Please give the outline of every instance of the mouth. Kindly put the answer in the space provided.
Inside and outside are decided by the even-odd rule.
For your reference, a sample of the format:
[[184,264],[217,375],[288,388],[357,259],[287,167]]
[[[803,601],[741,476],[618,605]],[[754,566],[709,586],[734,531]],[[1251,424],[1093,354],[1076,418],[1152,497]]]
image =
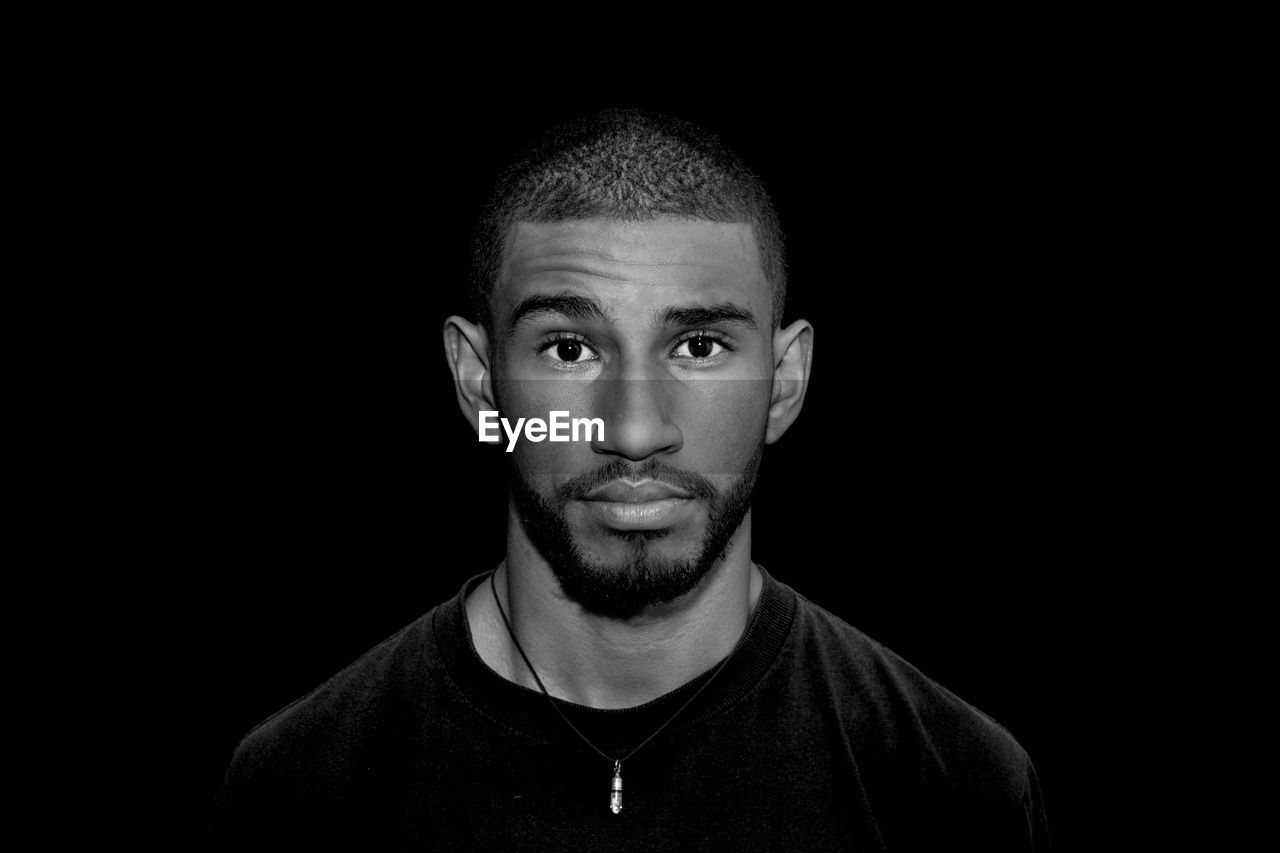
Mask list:
[[689,499],[693,497],[688,491],[667,483],[653,480],[644,480],[635,482],[619,479],[610,482],[589,492],[584,496],[584,500],[618,503],[638,503],[653,502],[669,499]]
[[633,483],[623,480],[616,480],[586,494],[582,502],[590,513],[607,526],[619,530],[656,530],[669,527],[683,519],[693,508],[695,501],[689,492],[669,484],[650,480]]

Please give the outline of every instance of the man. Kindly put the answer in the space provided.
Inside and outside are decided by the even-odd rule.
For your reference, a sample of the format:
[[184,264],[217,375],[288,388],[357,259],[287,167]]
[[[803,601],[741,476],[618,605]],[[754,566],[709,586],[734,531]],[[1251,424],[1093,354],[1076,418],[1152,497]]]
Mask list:
[[[502,174],[478,232],[474,261],[478,321],[449,317],[443,337],[462,412],[485,439],[501,441],[511,458],[505,561],[471,578],[459,593],[254,730],[238,748],[219,799],[213,837],[227,848],[737,850],[1044,849],[1048,842],[1035,772],[1026,754],[1005,730],[888,651],[779,581],[751,559],[751,497],[764,446],[779,440],[800,413],[811,366],[814,330],[804,319],[784,326],[785,264],[778,220],[760,182],[716,140],[680,121],[632,112],[608,112],[558,129]],[[555,435],[555,412],[601,426]]]

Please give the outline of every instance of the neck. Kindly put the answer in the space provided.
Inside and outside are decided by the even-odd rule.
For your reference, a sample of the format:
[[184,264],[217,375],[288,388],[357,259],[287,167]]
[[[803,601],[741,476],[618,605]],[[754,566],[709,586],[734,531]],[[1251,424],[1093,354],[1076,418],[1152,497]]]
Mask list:
[[[652,606],[624,619],[593,615],[564,594],[551,568],[523,534],[519,521],[509,524],[507,556],[493,579],[510,625],[547,691],[554,697],[594,708],[627,708],[646,703],[698,677],[729,655],[742,635],[760,595],[762,576],[750,559],[750,515],[749,511],[721,558],[696,588],[673,602]],[[468,622],[478,653],[488,666],[507,679],[537,691],[538,685],[503,623],[488,582],[477,586],[466,601]]]

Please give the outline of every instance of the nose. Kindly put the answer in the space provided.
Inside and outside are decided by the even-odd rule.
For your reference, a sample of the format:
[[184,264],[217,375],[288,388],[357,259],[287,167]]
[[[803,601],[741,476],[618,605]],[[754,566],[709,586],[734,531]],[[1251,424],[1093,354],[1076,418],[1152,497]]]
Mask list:
[[683,436],[674,416],[677,408],[678,381],[643,378],[619,378],[601,381],[598,386],[597,411],[603,412],[604,436],[592,442],[593,449],[599,453],[619,456],[632,461],[640,461],[654,455],[679,451],[683,442]]

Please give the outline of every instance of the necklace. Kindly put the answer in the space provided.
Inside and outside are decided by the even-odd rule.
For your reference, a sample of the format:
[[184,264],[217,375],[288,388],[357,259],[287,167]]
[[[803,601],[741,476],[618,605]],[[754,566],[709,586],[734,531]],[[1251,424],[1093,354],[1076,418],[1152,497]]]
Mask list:
[[494,579],[496,570],[490,574],[491,589],[505,626],[517,650],[528,667],[541,691],[564,722],[595,752],[611,763],[613,767],[613,775],[610,790],[610,808],[613,814],[619,814],[622,808],[622,764],[652,740],[700,695],[720,673],[742,644],[747,633],[746,629],[732,650],[717,666],[713,673],[676,712],[654,732],[620,758],[612,757],[595,746],[564,714],[546,689],[529,659],[520,645],[498,597]]

